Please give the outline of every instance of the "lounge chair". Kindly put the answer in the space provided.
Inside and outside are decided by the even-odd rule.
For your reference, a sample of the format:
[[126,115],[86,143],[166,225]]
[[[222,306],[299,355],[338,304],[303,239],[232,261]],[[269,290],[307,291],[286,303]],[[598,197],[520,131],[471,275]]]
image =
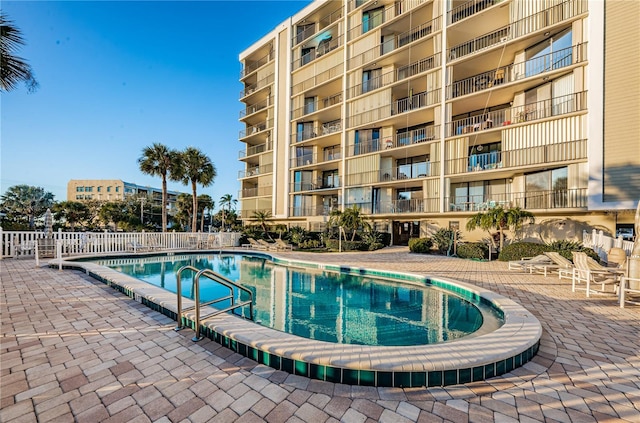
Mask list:
[[247,239],[249,243],[247,244],[243,244],[242,247],[244,248],[251,249],[249,248],[260,250],[266,250],[267,248],[262,244],[255,240],[254,238],[248,237]]
[[[572,291],[574,292],[578,289],[583,289],[575,287],[577,284],[586,283],[586,296],[589,297],[591,293],[607,293],[605,290],[605,285],[614,285],[614,293],[617,292],[622,274],[618,271],[613,271],[609,270],[605,267],[601,266],[583,252],[573,252],[574,262],[574,266],[572,278]],[[601,290],[590,289],[592,284],[601,284]]]
[[15,259],[22,255],[36,255],[36,241],[25,241],[18,243],[15,238],[12,242],[13,248],[13,255]]
[[624,308],[626,302],[630,302],[636,304],[640,304],[640,279],[627,277],[622,277],[620,282],[619,293],[620,307]]
[[146,246],[142,244],[137,241],[131,241],[127,243],[127,251],[133,251],[134,253],[141,252],[146,252],[151,251],[151,247]]
[[277,246],[279,250],[286,251],[292,251],[293,249],[293,245],[285,243],[282,239],[276,239],[275,241],[275,245]]
[[568,279],[572,279],[573,271],[574,266],[572,262],[557,252],[546,252],[544,253],[557,267],[558,275],[559,279],[565,278]]
[[533,257],[525,257],[520,260],[510,261],[508,263],[508,270],[521,270],[525,271],[529,270],[531,273],[531,265],[537,265],[544,264],[551,265],[553,264],[550,258],[543,254]]
[[276,245],[272,243],[270,243],[262,239],[258,239],[257,242],[259,244],[265,248],[263,249],[270,250],[276,250],[278,249]]

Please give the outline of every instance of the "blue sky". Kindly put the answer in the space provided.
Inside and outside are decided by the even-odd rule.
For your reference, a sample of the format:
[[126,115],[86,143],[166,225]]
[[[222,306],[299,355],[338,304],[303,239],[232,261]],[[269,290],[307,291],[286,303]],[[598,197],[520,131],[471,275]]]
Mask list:
[[[236,159],[244,144],[238,143],[240,101],[239,54],[287,18],[306,6],[310,1],[266,1],[205,1],[185,2],[163,1],[18,1],[2,1],[2,10],[21,29],[27,44],[16,54],[28,60],[40,85],[36,93],[28,93],[24,85],[9,93],[2,93],[0,114],[1,124],[0,194],[17,183],[39,186],[54,194],[57,201],[66,201],[66,186],[69,179],[120,179],[141,185],[161,187],[160,180],[139,172],[137,161],[144,147],[158,141],[176,149],[192,146],[199,148],[212,159],[218,174],[213,186],[198,189],[198,194],[208,194],[216,201],[224,194],[238,195],[237,175],[243,165]],[[168,189],[190,193],[189,187],[172,182]]]

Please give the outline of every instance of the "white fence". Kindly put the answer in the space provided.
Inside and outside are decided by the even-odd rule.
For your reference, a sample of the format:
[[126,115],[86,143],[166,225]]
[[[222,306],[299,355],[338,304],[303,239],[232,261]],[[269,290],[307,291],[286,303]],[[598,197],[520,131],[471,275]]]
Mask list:
[[[241,234],[236,232],[190,233],[175,232],[159,233],[150,232],[130,233],[88,232],[63,232],[59,231],[53,233],[48,238],[53,245],[62,244],[63,254],[97,254],[146,251],[146,250],[209,249],[238,246]],[[1,243],[0,258],[13,257],[17,251],[26,250],[25,246],[33,245],[38,240],[47,239],[44,232],[22,231],[3,231],[0,227],[0,239]]]
[[583,231],[583,245],[586,247],[592,248],[599,256],[603,261],[608,262],[608,253],[610,249],[614,247],[621,248],[626,252],[627,256],[630,256],[633,246],[633,241],[624,241],[621,237],[617,238],[614,238],[604,235],[602,231],[596,231],[595,229],[590,233]]

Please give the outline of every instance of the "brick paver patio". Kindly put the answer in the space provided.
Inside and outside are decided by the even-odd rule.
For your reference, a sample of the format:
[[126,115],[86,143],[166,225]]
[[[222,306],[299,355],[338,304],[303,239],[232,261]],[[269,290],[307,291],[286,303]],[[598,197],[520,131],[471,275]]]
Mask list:
[[191,342],[192,331],[173,332],[174,322],[78,271],[62,271],[36,266],[34,260],[0,260],[1,294],[1,340],[0,422],[151,422],[364,422],[450,421],[455,422],[557,422],[640,422],[640,305],[620,309],[614,296],[585,297],[584,292],[571,293],[570,281],[509,271],[505,263],[488,263],[410,254],[406,248],[388,248],[377,252],[332,254],[282,253],[291,258],[449,277],[491,289],[524,305],[541,321],[544,331],[540,352],[533,361],[508,374],[479,383],[441,388],[374,388],[334,384],[291,375],[253,362],[211,341]]

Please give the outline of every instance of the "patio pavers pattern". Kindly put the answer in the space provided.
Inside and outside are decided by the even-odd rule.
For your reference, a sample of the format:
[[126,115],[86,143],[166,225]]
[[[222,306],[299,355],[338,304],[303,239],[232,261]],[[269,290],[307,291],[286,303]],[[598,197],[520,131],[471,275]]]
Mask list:
[[34,260],[0,260],[2,329],[0,340],[0,422],[67,421],[94,422],[203,422],[214,421],[321,422],[328,421],[363,422],[446,421],[459,422],[522,421],[571,422],[610,421],[640,422],[640,306],[630,305],[620,310],[614,296],[585,297],[583,292],[572,293],[568,281],[508,271],[505,263],[487,263],[411,254],[404,248],[389,248],[371,253],[315,254],[291,252],[280,255],[297,259],[447,277],[482,286],[521,303],[540,319],[544,330],[540,351],[533,361],[512,372],[485,382],[441,388],[376,388],[333,384],[292,375],[258,364],[208,340],[193,344],[190,331],[173,332],[174,322],[80,272],[34,267]]

